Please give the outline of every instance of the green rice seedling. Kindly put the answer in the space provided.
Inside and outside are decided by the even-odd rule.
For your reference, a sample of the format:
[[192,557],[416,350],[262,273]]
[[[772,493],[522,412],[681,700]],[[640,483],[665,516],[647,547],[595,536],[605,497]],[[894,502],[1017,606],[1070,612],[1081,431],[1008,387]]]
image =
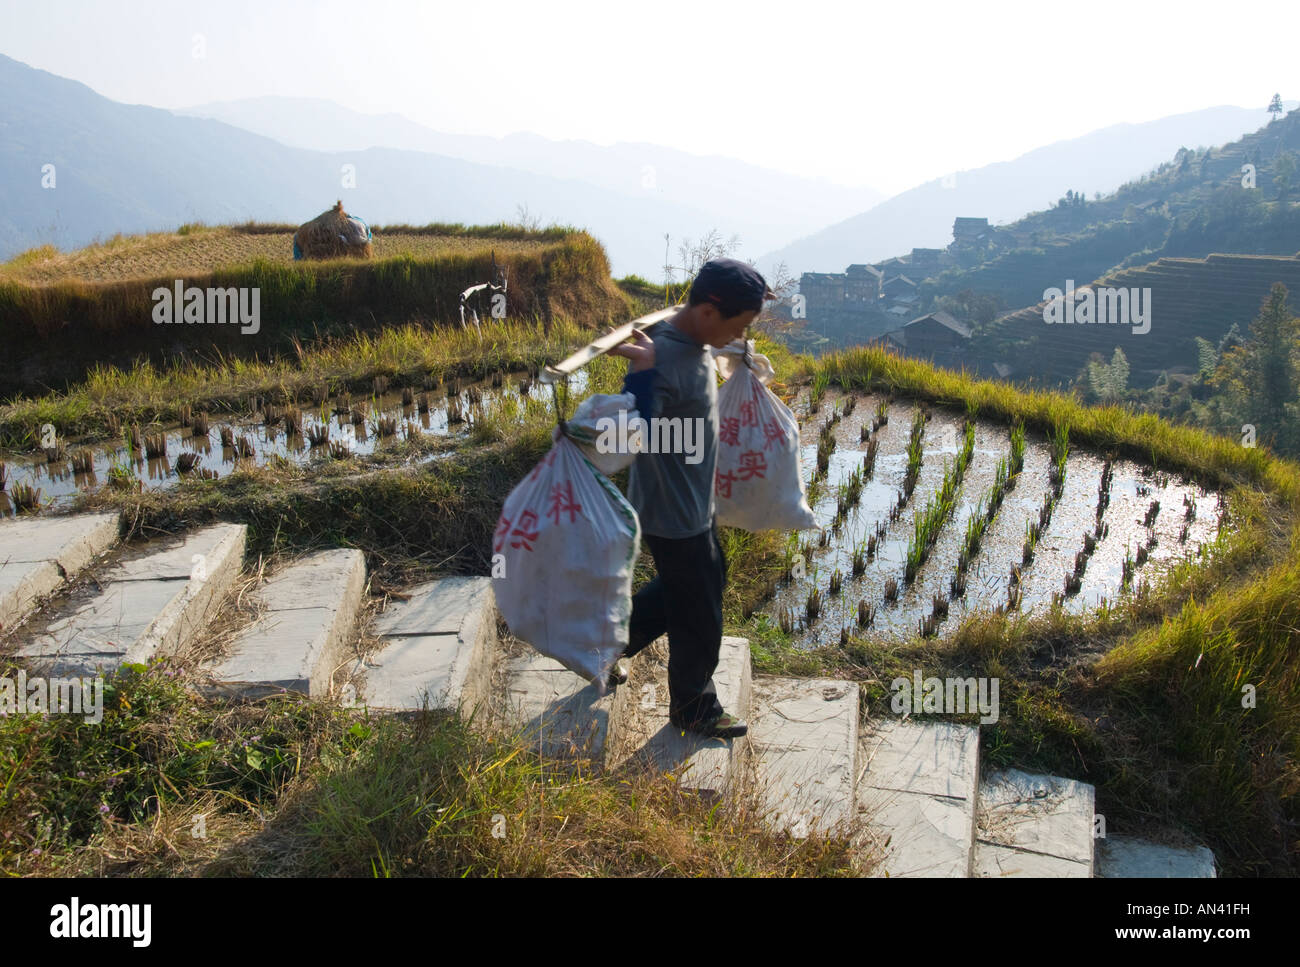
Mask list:
[[940,621],[944,620],[948,617],[949,609],[949,603],[948,599],[937,593],[932,596],[932,612]]
[[951,579],[950,584],[951,597],[959,599],[964,597],[967,589],[965,569],[962,569]]
[[829,384],[830,375],[823,371],[815,374],[813,379],[809,397],[811,405],[815,407],[820,405]]
[[878,440],[872,439],[868,443],[863,459],[862,469],[866,479],[871,479],[874,474],[874,467],[876,462],[878,450]]
[[850,395],[845,398],[843,409],[843,416],[846,417],[851,416],[856,407],[856,397]]
[[794,631],[794,618],[793,611],[788,608],[781,608],[778,614],[778,620],[780,628],[783,634],[787,635],[792,635]]
[[886,580],[884,587],[884,597],[887,602],[893,602],[897,600],[898,596],[898,583],[896,578],[892,577]]
[[823,439],[818,445],[817,456],[817,468],[820,473],[824,474],[828,473],[830,454],[830,448]]
[[397,432],[397,419],[394,417],[380,415],[375,421],[374,426],[374,430],[380,438],[386,438],[395,436]]
[[854,548],[851,561],[852,577],[859,578],[864,573],[867,561],[865,545],[860,544]]
[[829,590],[831,596],[837,596],[840,592],[842,585],[842,573],[837,569],[832,572],[830,577]]
[[808,593],[805,604],[805,615],[807,623],[811,624],[816,620],[820,613],[821,607],[821,593],[819,589],[813,588]]
[[1022,590],[1019,584],[1008,587],[1007,611],[1015,611],[1020,609],[1022,601]]
[[888,423],[888,402],[883,399],[877,402],[875,411],[871,426],[872,434]]
[[862,628],[870,627],[873,623],[875,618],[875,607],[862,598],[858,604],[857,618],[858,626]]
[[143,444],[141,431],[139,425],[132,425],[127,432],[125,441],[130,452],[134,453],[138,453],[142,450]]
[[1020,565],[1012,563],[1009,575],[1009,587],[1019,587],[1021,582],[1022,574],[1022,569]]
[[92,451],[84,448],[73,453],[71,459],[72,467],[75,473],[86,474],[93,472],[94,466],[94,460]]
[[1051,597],[1051,605],[1052,609],[1059,609],[1064,605],[1065,595],[1061,592],[1052,592]]
[[1023,471],[1026,439],[1023,421],[1018,420],[1012,428],[1010,435],[1010,448],[1009,477],[1012,481]]
[[18,483],[13,486],[11,496],[12,501],[18,512],[37,512],[40,508],[41,488],[33,488],[30,484]]
[[151,459],[157,459],[166,457],[167,453],[166,436],[163,432],[146,434],[144,441],[145,455]]
[[937,634],[938,620],[934,614],[929,614],[920,619],[918,626],[919,633],[922,638],[932,638]]
[[193,471],[199,462],[200,458],[199,454],[187,451],[179,454],[176,459],[174,466],[175,472],[179,475],[183,475],[188,474]]
[[860,427],[859,442],[867,442],[871,435],[869,424],[864,422]]

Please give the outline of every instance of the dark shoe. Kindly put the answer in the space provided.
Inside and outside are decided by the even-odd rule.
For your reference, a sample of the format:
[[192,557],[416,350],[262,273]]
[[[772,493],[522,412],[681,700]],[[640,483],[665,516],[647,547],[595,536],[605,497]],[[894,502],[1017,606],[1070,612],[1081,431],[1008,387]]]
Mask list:
[[737,717],[724,712],[713,719],[701,723],[687,724],[674,717],[669,716],[673,725],[684,730],[691,731],[707,737],[726,738],[736,738],[747,734],[747,725]]
[[626,659],[618,659],[612,667],[607,680],[607,685],[611,690],[627,682],[629,675],[630,667]]

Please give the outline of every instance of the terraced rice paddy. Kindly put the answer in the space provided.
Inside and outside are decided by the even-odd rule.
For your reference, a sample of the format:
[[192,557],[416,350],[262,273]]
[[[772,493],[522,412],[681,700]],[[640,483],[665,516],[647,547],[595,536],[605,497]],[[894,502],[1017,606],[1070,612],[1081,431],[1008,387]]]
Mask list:
[[[479,418],[493,409],[551,405],[551,394],[525,372],[501,373],[479,382],[460,380],[423,386],[391,387],[382,382],[371,396],[334,396],[321,405],[276,406],[257,401],[249,413],[220,419],[193,414],[187,425],[140,427],[136,441],[131,427],[124,427],[120,444],[80,446],[76,440],[60,442],[58,449],[46,455],[0,451],[8,480],[0,494],[0,516],[17,514],[21,488],[32,488],[43,507],[60,506],[79,493],[108,485],[116,478],[146,489],[166,489],[189,475],[225,477],[241,465],[255,466],[282,459],[298,464],[343,457],[372,455],[387,444],[411,437],[463,438]],[[581,371],[570,378],[570,391],[577,395],[585,391],[588,373]],[[436,452],[421,459],[436,459]]]
[[[966,445],[966,419],[961,414],[932,408],[920,432],[920,468],[911,495],[905,491],[917,403],[860,397],[847,416],[832,421],[832,413],[845,410],[843,397],[810,409],[805,401],[796,402],[796,413],[804,413],[802,464],[806,486],[821,477],[811,502],[823,531],[801,533],[790,577],[779,584],[763,611],[808,647],[839,643],[843,632],[897,639],[946,634],[969,612],[1002,608],[1029,613],[1059,605],[1072,614],[1099,607],[1151,580],[1161,565],[1197,553],[1216,537],[1223,518],[1220,495],[1134,463],[1065,448],[1063,479],[1053,483],[1053,442],[1040,435],[1026,434],[1022,471],[1006,480],[1000,501],[995,494],[999,464],[1013,452],[1010,429],[973,419],[968,467],[955,483],[958,459]],[[819,439],[834,437],[824,477],[818,471]],[[931,535],[917,519],[947,503]],[[883,402],[888,422],[871,431]],[[928,538],[932,543],[917,567],[918,547]]]

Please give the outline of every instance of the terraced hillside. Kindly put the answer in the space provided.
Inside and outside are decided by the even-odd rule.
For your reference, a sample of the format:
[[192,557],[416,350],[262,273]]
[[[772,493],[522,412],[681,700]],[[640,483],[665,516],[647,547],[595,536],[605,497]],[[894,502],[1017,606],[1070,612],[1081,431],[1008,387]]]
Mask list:
[[[507,274],[506,316],[550,322],[561,317],[591,328],[628,315],[629,302],[610,280],[608,259],[601,245],[585,232],[565,229],[528,230],[509,226],[472,227],[439,225],[374,230],[379,257],[371,260],[292,261],[288,227],[248,225],[121,239],[62,256],[41,249],[21,255],[0,270],[0,335],[8,351],[0,362],[0,395],[27,393],[76,382],[100,364],[127,366],[140,357],[158,363],[181,357],[222,355],[267,359],[330,335],[411,322],[434,326],[460,325],[459,296],[468,287],[493,280],[494,264]],[[161,287],[172,291],[178,280],[186,287],[239,290],[258,297],[258,325],[245,332],[237,325],[157,325],[153,293]]]
[[1090,283],[1076,279],[1077,286],[1151,289],[1151,329],[1140,336],[1124,325],[1049,325],[1044,322],[1043,302],[1003,316],[988,327],[988,340],[1018,362],[1014,378],[1054,383],[1073,380],[1094,352],[1109,358],[1115,347],[1122,348],[1132,369],[1132,383],[1149,386],[1162,371],[1184,369],[1194,372],[1197,364],[1195,336],[1217,343],[1234,323],[1244,332],[1261,308],[1275,282],[1282,282],[1291,291],[1300,291],[1300,257],[1213,254],[1201,259],[1163,258],[1143,267],[1118,271]]

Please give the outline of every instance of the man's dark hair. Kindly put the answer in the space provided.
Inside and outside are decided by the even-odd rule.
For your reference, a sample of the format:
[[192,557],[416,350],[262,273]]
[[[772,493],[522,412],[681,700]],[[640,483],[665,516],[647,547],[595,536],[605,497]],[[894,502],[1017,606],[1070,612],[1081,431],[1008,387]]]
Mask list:
[[731,318],[749,310],[761,310],[763,301],[769,290],[762,275],[749,265],[734,259],[716,259],[705,263],[700,269],[690,289],[688,304],[692,306],[708,302],[715,304],[722,318]]

